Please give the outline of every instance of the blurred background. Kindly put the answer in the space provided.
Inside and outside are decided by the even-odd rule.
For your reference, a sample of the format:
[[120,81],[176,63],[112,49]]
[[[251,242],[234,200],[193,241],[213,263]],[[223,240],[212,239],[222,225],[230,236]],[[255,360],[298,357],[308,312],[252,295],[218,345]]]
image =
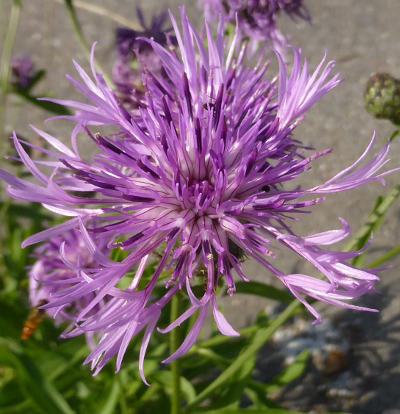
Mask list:
[[[400,2],[396,0],[304,0],[312,17],[312,25],[282,15],[279,26],[282,32],[290,35],[292,44],[302,48],[313,69],[327,51],[329,59],[335,60],[345,82],[324,98],[310,111],[308,117],[296,131],[295,137],[318,150],[333,148],[334,153],[314,163],[312,171],[302,178],[302,186],[313,187],[328,179],[356,160],[369,143],[374,130],[377,134],[376,153],[395,130],[389,121],[373,119],[365,110],[363,95],[368,77],[374,72],[388,72],[400,78]],[[259,363],[258,374],[262,379],[273,375],[275,367],[291,357],[294,348],[308,347],[315,351],[305,378],[289,387],[281,397],[291,409],[321,413],[331,410],[344,410],[356,414],[400,414],[400,281],[399,273],[400,257],[392,262],[393,268],[383,273],[379,294],[361,299],[358,304],[378,308],[380,313],[364,313],[318,306],[325,320],[323,326],[311,327],[311,316],[301,316],[288,326],[262,354]],[[54,0],[22,1],[22,11],[13,54],[31,56],[37,70],[44,69],[47,76],[35,87],[35,95],[51,93],[58,98],[80,100],[79,96],[65,77],[65,73],[75,74],[72,58],[87,68],[87,61],[79,45],[62,1]],[[184,4],[192,21],[199,25],[201,16],[194,1],[150,0],[145,1],[123,0],[75,1],[86,40],[90,44],[97,40],[96,57],[109,74],[116,59],[115,29],[124,25],[112,19],[105,9],[137,24],[135,7],[140,6],[149,22],[153,14],[168,8],[176,15],[178,4]],[[330,196],[312,215],[303,217],[296,229],[302,236],[339,227],[338,217],[344,217],[356,232],[370,213],[376,196],[386,194],[400,179],[397,173],[388,178],[386,188],[375,182],[354,192]],[[9,95],[5,126],[7,137],[12,130],[32,141],[36,139],[28,125],[32,123],[66,142],[70,141],[71,125],[61,120],[43,125],[48,114],[38,108],[27,104],[16,95]],[[271,313],[277,311],[276,306],[261,299],[237,295],[224,302],[225,311],[235,328],[241,328],[253,320],[258,311],[267,307]],[[400,242],[400,203],[391,208],[383,228],[374,236],[371,259],[377,254],[382,254]],[[293,273],[307,270],[300,260],[282,252],[283,268]],[[1,0],[0,25],[0,39],[4,39],[12,1]],[[265,280],[271,276],[249,260],[245,265],[248,275],[255,280]],[[391,152],[391,166],[400,166],[400,142],[394,141]],[[0,160],[0,167],[9,171],[13,168],[8,161]],[[269,74],[274,72],[277,63],[273,60]],[[21,321],[29,306],[26,301],[27,308],[21,311]],[[88,4],[98,6],[89,10]]]

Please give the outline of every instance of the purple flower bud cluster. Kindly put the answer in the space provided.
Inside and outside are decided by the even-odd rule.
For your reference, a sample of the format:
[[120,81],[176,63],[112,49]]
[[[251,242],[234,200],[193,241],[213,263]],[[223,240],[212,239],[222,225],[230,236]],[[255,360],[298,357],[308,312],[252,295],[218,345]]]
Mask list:
[[[36,248],[33,256],[37,258],[29,273],[30,291],[30,302],[33,307],[48,303],[50,298],[54,299],[59,295],[64,295],[63,290],[67,289],[75,284],[77,276],[83,278],[87,278],[92,272],[96,271],[96,262],[86,246],[79,229],[73,229],[51,238],[47,242],[40,245]],[[89,303],[95,299],[95,293],[93,292],[88,295],[80,297],[79,300],[66,304],[57,308],[51,307],[46,309],[46,313],[55,319],[57,324],[69,323],[73,328],[73,323],[80,313]],[[87,332],[86,336],[89,346],[94,349],[95,347],[94,332]],[[106,244],[98,238],[99,250],[106,251]],[[104,302],[99,302],[92,312],[94,314],[99,311]]]
[[34,74],[34,68],[35,68],[34,64],[29,56],[20,55],[12,56],[11,63],[11,83],[22,88],[26,88],[29,84]]
[[[48,311],[72,320],[72,325],[63,336],[90,335],[99,339],[86,361],[97,374],[114,355],[118,371],[130,343],[140,332],[144,331],[139,359],[139,369],[144,382],[143,362],[153,331],[168,333],[197,313],[197,319],[181,345],[165,362],[170,362],[184,355],[195,344],[210,311],[222,335],[239,335],[218,308],[217,298],[222,284],[232,296],[237,278],[252,283],[241,268],[243,254],[253,258],[265,267],[266,278],[273,274],[320,322],[321,316],[307,298],[350,309],[372,310],[354,305],[351,301],[373,290],[378,278],[376,269],[358,269],[348,263],[361,252],[338,252],[329,247],[349,236],[350,228],[342,218],[342,228],[304,237],[296,234],[289,224],[324,200],[324,195],[351,190],[373,181],[380,181],[393,171],[382,171],[388,160],[389,143],[374,157],[367,161],[374,139],[358,160],[326,182],[313,188],[301,188],[296,181],[320,157],[328,155],[330,151],[312,153],[293,137],[294,130],[312,106],[341,82],[338,74],[334,74],[334,62],[323,59],[313,72],[299,49],[293,49],[294,64],[290,71],[278,53],[279,74],[269,74],[269,62],[250,65],[246,62],[246,44],[241,42],[239,32],[229,45],[221,24],[215,37],[207,21],[202,35],[195,29],[181,8],[181,30],[171,14],[177,44],[173,51],[153,39],[146,40],[146,44],[158,58],[164,73],[143,70],[143,93],[139,108],[131,111],[95,70],[92,51],[91,77],[74,61],[80,80],[68,77],[87,102],[51,100],[76,110],[73,115],[60,117],[74,122],[70,147],[42,130],[32,127],[54,150],[41,148],[14,136],[15,146],[21,160],[37,181],[25,180],[0,170],[0,177],[7,182],[9,195],[20,200],[41,203],[52,212],[70,218],[63,223],[28,238],[23,246],[45,241],[36,253],[42,256],[32,270],[33,302],[46,297]],[[305,274],[287,274],[280,270],[279,250],[288,249],[314,266],[317,276]],[[169,326],[158,326],[164,308],[179,291],[186,293],[190,306]],[[83,133],[95,145],[95,154],[82,156],[77,147]],[[52,158],[36,162],[30,158],[24,146],[32,147]],[[48,175],[41,170],[41,165],[52,171]],[[121,253],[124,257],[117,261],[115,253]],[[72,306],[74,312],[65,313]]]
[[118,28],[116,32],[116,39],[118,54],[118,58],[114,66],[112,75],[116,88],[118,96],[123,103],[130,108],[134,109],[141,105],[145,91],[143,86],[142,75],[143,69],[154,74],[160,75],[164,72],[159,58],[150,45],[145,39],[150,38],[163,45],[172,44],[174,40],[169,37],[168,32],[171,29],[164,29],[167,17],[166,13],[154,16],[149,27],[147,26],[141,9],[137,7],[137,15],[143,30],[140,32],[126,28]]
[[250,42],[250,50],[252,54],[259,46],[260,42],[278,51],[281,56],[286,57],[287,39],[278,28],[277,19],[281,11],[287,14],[292,18],[300,18],[309,22],[311,21],[310,15],[302,0],[199,0],[200,6],[204,8],[206,18],[210,21],[214,21],[221,17],[225,24],[229,23],[234,24],[236,23],[242,36],[249,38]]

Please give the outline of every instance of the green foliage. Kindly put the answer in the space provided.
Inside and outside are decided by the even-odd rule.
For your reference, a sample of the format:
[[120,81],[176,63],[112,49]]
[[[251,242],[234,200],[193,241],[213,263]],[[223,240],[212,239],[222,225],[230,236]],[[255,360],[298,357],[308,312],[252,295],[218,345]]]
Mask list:
[[[32,263],[31,248],[23,250],[19,247],[25,238],[42,229],[42,224],[53,220],[41,207],[24,205],[12,207],[4,203],[1,208],[6,218],[8,237],[3,256],[4,273],[1,280],[0,301],[0,413],[56,413],[64,414],[94,412],[102,414],[135,414],[170,413],[173,390],[173,374],[167,367],[163,368],[161,361],[169,354],[167,338],[163,335],[155,333],[150,345],[144,368],[147,378],[152,384],[150,388],[144,385],[138,373],[138,357],[141,338],[137,338],[128,350],[121,372],[116,376],[110,363],[97,377],[92,378],[88,367],[81,365],[89,351],[83,337],[70,340],[58,339],[62,328],[57,328],[50,319],[45,319],[31,338],[25,342],[20,341],[21,330],[28,313],[26,268]],[[180,363],[180,395],[184,404],[182,413],[206,412],[211,413],[290,413],[282,409],[268,396],[273,392],[290,384],[302,375],[307,363],[308,353],[301,354],[293,365],[289,367],[269,384],[263,384],[252,379],[257,355],[260,348],[291,315],[297,304],[293,302],[283,314],[275,320],[270,320],[264,315],[260,315],[255,325],[242,331],[242,336],[237,338],[224,337],[216,333],[213,337],[199,343]],[[285,302],[289,299],[283,292],[270,286],[257,283],[255,290],[248,289],[248,285],[238,283],[238,291]],[[156,263],[150,263],[143,276],[144,283],[149,281],[155,271]],[[195,316],[181,326],[181,332],[189,332],[195,320]],[[161,327],[168,324],[169,305],[160,322]],[[252,404],[246,409],[241,408],[245,398]],[[116,260],[123,260],[125,255],[112,257]],[[180,295],[181,302],[187,300]]]
[[[398,198],[400,195],[400,185],[396,185],[386,197],[381,196],[377,198],[373,209],[365,223],[352,240],[346,247],[346,251],[357,250],[363,249],[367,244],[373,235],[379,228],[383,222],[389,209]],[[352,264],[355,266],[362,266],[365,258],[365,254],[363,254],[353,259]]]
[[16,347],[13,351],[10,347],[0,346],[0,363],[6,366],[12,366],[16,371],[18,379],[18,383],[24,396],[31,401],[35,411],[45,414],[52,413],[73,414],[74,412],[70,407],[66,401],[54,386],[39,369],[33,360],[23,352]]
[[242,281],[236,282],[236,290],[235,294],[248,294],[262,297],[285,303],[290,303],[293,297],[290,293],[286,290],[279,289],[273,286],[258,282],[254,281],[250,283]]
[[270,383],[265,385],[265,392],[270,393],[275,392],[288,385],[302,376],[307,366],[308,361],[310,356],[310,351],[305,350],[296,358],[295,362],[287,367],[285,371],[278,376]]
[[[22,88],[17,86],[13,86],[10,88],[10,92],[18,96],[27,102],[34,105],[47,112],[57,115],[71,115],[71,111],[67,108],[65,106],[41,99],[46,97],[42,95],[38,96],[33,95],[30,91],[32,87],[26,88]],[[49,98],[51,96],[46,96]]]

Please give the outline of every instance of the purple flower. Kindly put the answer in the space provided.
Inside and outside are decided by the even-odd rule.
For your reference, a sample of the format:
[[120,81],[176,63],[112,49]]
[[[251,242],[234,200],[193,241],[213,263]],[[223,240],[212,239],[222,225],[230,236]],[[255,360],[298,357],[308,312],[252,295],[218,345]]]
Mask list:
[[11,83],[22,88],[26,88],[29,84],[34,74],[34,64],[29,56],[17,55],[12,57],[11,62]]
[[139,21],[144,30],[140,32],[125,28],[118,28],[116,32],[116,40],[118,51],[118,58],[113,69],[113,82],[115,83],[119,98],[132,109],[136,108],[141,105],[145,91],[142,81],[142,72],[143,68],[155,74],[162,74],[162,66],[159,58],[145,38],[151,38],[163,45],[174,43],[174,39],[168,36],[169,28],[164,28],[166,22],[167,14],[162,13],[153,17],[152,21],[149,27],[146,25],[141,8],[137,8],[137,13]]
[[204,8],[206,18],[210,21],[215,21],[220,15],[225,23],[233,23],[237,20],[238,27],[243,36],[250,38],[250,49],[253,53],[257,49],[260,42],[272,47],[279,52],[281,56],[286,57],[287,39],[280,31],[277,26],[277,18],[281,11],[285,12],[292,18],[300,18],[310,22],[311,18],[309,13],[302,0],[199,0],[199,4]]
[[[35,249],[33,256],[37,258],[29,273],[30,295],[29,295],[31,306],[36,307],[53,301],[57,296],[64,294],[63,290],[75,285],[77,277],[85,279],[86,275],[94,271],[98,270],[96,262],[86,246],[79,230],[70,230],[62,234],[55,236]],[[55,319],[58,324],[68,323],[72,326],[77,316],[89,304],[96,298],[93,292],[91,294],[81,297],[77,301],[57,307],[53,307],[47,308],[46,313]],[[87,332],[87,341],[91,348],[95,349],[95,341],[93,336],[93,332]],[[106,251],[105,245],[99,239],[100,249]],[[100,304],[91,312],[94,314],[100,310]]]
[[[380,180],[392,171],[380,172],[387,161],[389,144],[369,162],[359,167],[372,148],[374,138],[359,160],[322,185],[309,189],[302,189],[293,181],[310,168],[315,159],[327,155],[327,151],[306,156],[307,149],[291,135],[310,107],[341,82],[338,74],[331,76],[335,63],[323,60],[311,74],[299,50],[294,49],[294,64],[290,73],[279,55],[280,74],[269,80],[266,74],[269,65],[246,66],[244,45],[237,38],[227,47],[221,25],[215,40],[207,23],[204,38],[197,33],[181,8],[182,33],[171,15],[178,46],[177,51],[170,51],[153,40],[148,41],[162,63],[166,77],[145,73],[145,106],[129,113],[92,65],[93,80],[75,63],[81,81],[68,78],[90,103],[52,100],[76,109],[75,115],[62,117],[77,123],[72,134],[72,149],[41,130],[33,129],[57,151],[41,149],[14,136],[14,143],[22,161],[40,183],[34,184],[0,170],[0,177],[9,183],[8,194],[17,199],[41,203],[54,213],[72,217],[64,223],[28,238],[22,246],[61,236],[66,232],[78,229],[95,265],[68,280],[65,287],[49,298],[46,307],[59,309],[88,298],[89,302],[75,318],[75,327],[66,337],[91,332],[100,336],[99,344],[87,358],[96,374],[116,354],[118,371],[128,345],[139,332],[144,331],[138,367],[144,381],[143,362],[150,338],[166,305],[178,291],[186,291],[191,305],[178,319],[159,331],[167,333],[198,312],[198,317],[190,332],[176,352],[163,362],[170,362],[185,354],[195,343],[210,310],[223,335],[238,335],[218,309],[217,294],[223,283],[231,296],[235,291],[235,276],[249,282],[240,264],[243,254],[254,258],[283,283],[311,312],[319,323],[321,317],[303,295],[334,305],[352,309],[372,310],[355,306],[350,301],[372,291],[379,270],[359,270],[347,263],[360,252],[343,253],[324,249],[349,235],[349,225],[342,219],[343,228],[305,237],[298,236],[290,229],[290,222],[322,200],[321,195],[351,190],[369,182]],[[325,279],[303,274],[286,274],[279,270],[276,256],[283,245],[313,265]],[[55,159],[41,163],[54,170],[49,176],[44,174],[27,154],[22,144],[32,146]],[[79,132],[85,132],[98,148],[90,159],[80,157],[76,140]],[[117,260],[104,251],[102,242],[115,253],[123,252],[123,259]]]
[[143,31],[137,31],[126,28],[118,28],[116,32],[116,39],[119,55],[124,56],[128,55],[133,56],[136,49],[140,54],[145,51],[149,51],[152,49],[149,45],[143,38],[151,38],[158,43],[163,44],[167,44],[167,37],[166,33],[170,31],[170,28],[165,28],[167,13],[163,12],[158,15],[153,16],[150,26],[146,25],[142,10],[138,6],[137,10],[137,14],[140,24],[143,28]]

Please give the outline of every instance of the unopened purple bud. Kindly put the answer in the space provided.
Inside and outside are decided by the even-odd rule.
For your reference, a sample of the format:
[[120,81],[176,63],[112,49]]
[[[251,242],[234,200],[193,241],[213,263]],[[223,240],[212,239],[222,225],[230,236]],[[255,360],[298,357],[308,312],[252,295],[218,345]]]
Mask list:
[[22,88],[26,88],[29,84],[34,74],[34,64],[32,60],[29,56],[20,55],[12,56],[11,63],[11,83]]

